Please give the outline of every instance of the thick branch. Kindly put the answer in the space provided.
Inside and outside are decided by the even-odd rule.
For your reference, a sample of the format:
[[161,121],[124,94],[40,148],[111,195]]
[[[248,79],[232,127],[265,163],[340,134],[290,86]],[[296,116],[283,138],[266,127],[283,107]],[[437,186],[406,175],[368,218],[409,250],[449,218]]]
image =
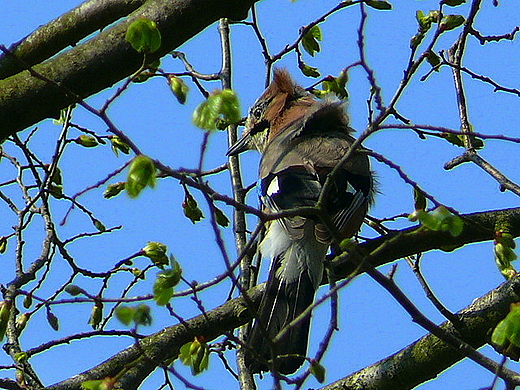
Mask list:
[[[61,109],[75,102],[78,97],[82,99],[92,95],[110,86],[135,72],[142,63],[142,55],[136,52],[124,38],[129,23],[140,17],[145,17],[156,22],[162,34],[162,47],[147,58],[152,61],[165,55],[185,42],[222,17],[236,19],[246,18],[248,10],[255,0],[156,0],[147,2],[128,17],[113,27],[102,32],[90,40],[54,58],[33,67],[37,73],[64,87],[62,88],[33,76],[27,70],[0,81],[0,141],[15,133],[44,119],[57,116]],[[77,97],[70,95],[67,90],[72,91]]]
[[500,210],[460,215],[464,221],[464,228],[460,236],[454,237],[448,232],[425,230],[419,227],[413,227],[391,233],[366,242],[358,246],[358,250],[334,260],[333,269],[337,279],[344,278],[356,270],[364,255],[370,254],[370,263],[376,267],[404,257],[436,249],[450,251],[467,244],[485,241],[494,239],[495,231],[499,228],[508,227],[510,233],[515,237],[520,236],[520,208]]
[[[127,365],[139,358],[144,350],[148,358],[140,360],[121,380],[124,389],[137,389],[143,380],[163,361],[176,356],[181,346],[196,336],[204,335],[207,340],[211,340],[248,322],[250,316],[243,298],[236,298],[213,310],[180,324],[169,327],[140,341],[139,346],[133,345],[98,366],[79,375],[50,387],[51,390],[80,389],[81,382],[91,379],[97,379],[115,375]],[[492,239],[495,225],[507,219],[513,235],[520,236],[520,208],[462,215],[466,222],[464,231],[456,240],[448,234],[424,230],[419,234],[413,234],[418,228],[413,228],[383,236],[359,246],[370,252],[376,247],[383,248],[372,258],[378,266],[418,252],[432,250],[444,245],[484,241]],[[520,299],[516,293],[519,289],[520,281],[516,280],[502,286],[476,301],[458,315],[466,325],[459,336],[474,346],[480,346],[486,342],[485,332],[496,325],[508,312],[510,303]],[[432,349],[442,348],[438,353],[442,355],[448,347],[432,336],[426,336],[421,345]],[[437,364],[430,364],[428,359],[418,359],[417,364],[422,361],[422,371],[426,371],[431,378],[447,367],[439,369]],[[335,275],[344,274],[353,268],[356,257],[351,257],[334,269]],[[265,283],[252,289],[248,293],[253,303],[258,304],[265,288]],[[464,357],[449,350],[453,360],[447,360],[448,366]],[[397,366],[402,358],[398,353],[391,362]],[[410,355],[410,350],[406,349],[401,352],[405,355]],[[425,349],[411,349],[416,353]],[[450,326],[446,325],[448,331],[452,331]],[[396,378],[399,384],[401,379]]]
[[102,1],[94,0],[88,0],[72,10],[41,27],[20,41],[11,45],[8,50],[17,57],[0,54],[0,79],[4,79],[23,70],[17,58],[30,66],[35,65],[58,53],[69,46],[74,46],[82,39],[94,32],[103,28],[140,7],[146,0],[106,0]]
[[[393,355],[386,358],[347,377],[326,386],[321,390],[355,390],[359,389],[368,390],[402,390],[411,389],[424,382],[434,378],[440,373],[464,357],[452,347],[435,336],[429,334]],[[489,330],[495,327],[500,320],[509,312],[509,305],[520,300],[520,279],[518,278],[504,284],[477,300],[469,306],[458,313],[457,317],[461,320],[461,325],[457,331],[450,322],[442,323],[441,328],[447,333],[465,341],[475,348],[479,348],[488,342],[490,337]]]
[[[139,341],[139,345],[133,345],[92,369],[49,387],[48,390],[81,390],[81,382],[92,379],[101,379],[107,376],[114,376],[126,366],[134,362],[142,356],[142,351],[146,351],[146,358],[139,361],[121,379],[122,388],[126,390],[137,389],[148,375],[155,370],[157,366],[165,360],[176,356],[181,346],[187,342],[192,341],[194,337],[203,335],[207,340],[212,340],[226,332],[246,323],[249,319],[246,305],[242,297],[230,301],[221,306],[206,313],[186,321],[182,324],[174,325],[144,339]],[[264,290],[264,284],[249,291],[249,295],[252,301],[258,303]]]

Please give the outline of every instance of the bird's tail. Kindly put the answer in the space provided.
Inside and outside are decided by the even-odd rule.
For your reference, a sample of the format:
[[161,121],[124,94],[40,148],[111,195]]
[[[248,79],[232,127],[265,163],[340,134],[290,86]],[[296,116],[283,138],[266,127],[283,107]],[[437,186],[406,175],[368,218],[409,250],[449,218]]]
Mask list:
[[[248,347],[245,353],[245,363],[253,373],[264,371],[274,370],[283,374],[292,374],[303,364],[307,351],[308,338],[311,318],[310,314],[297,320],[293,325],[289,326],[291,322],[299,317],[313,302],[316,290],[322,277],[323,269],[323,261],[327,249],[327,245],[317,242],[314,236],[314,226],[304,229],[301,237],[289,237],[279,221],[273,223],[261,245],[262,255],[272,259],[266,290],[257,312],[256,320],[246,342]],[[277,342],[272,342],[283,331],[283,335]]]

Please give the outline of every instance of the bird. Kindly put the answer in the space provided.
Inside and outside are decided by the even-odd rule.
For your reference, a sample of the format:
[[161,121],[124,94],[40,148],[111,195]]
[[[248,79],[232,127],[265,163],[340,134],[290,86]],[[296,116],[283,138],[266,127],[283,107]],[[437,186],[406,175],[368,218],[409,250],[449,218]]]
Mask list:
[[[262,211],[272,213],[309,206],[316,206],[327,177],[349,150],[354,141],[346,112],[345,102],[333,97],[327,97],[321,100],[294,82],[287,69],[275,69],[273,80],[250,109],[242,136],[228,151],[227,155],[236,155],[247,150],[258,150],[262,155],[259,168],[258,190]],[[265,293],[260,302],[251,331],[245,341],[245,363],[251,372],[275,371],[285,375],[293,374],[302,366],[306,358],[311,316],[300,318],[288,328],[290,323],[301,315],[312,304],[323,277],[325,258],[331,245],[333,236],[318,217],[297,215],[268,221],[259,249],[262,258],[269,258],[271,262]],[[344,238],[350,238],[358,232],[373,200],[374,192],[374,181],[367,154],[356,150],[334,176],[325,203],[325,208],[338,234]],[[286,333],[274,340],[281,331]]]

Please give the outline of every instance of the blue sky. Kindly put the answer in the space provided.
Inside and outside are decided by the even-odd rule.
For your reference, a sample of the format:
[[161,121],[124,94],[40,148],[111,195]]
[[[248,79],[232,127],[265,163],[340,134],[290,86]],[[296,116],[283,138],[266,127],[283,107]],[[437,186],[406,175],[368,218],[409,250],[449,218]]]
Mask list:
[[[163,241],[182,266],[187,279],[203,282],[224,271],[224,264],[218,253],[207,219],[194,225],[182,215],[183,188],[172,180],[160,180],[155,190],[147,190],[135,201],[123,195],[108,201],[102,199],[102,189],[91,192],[80,198],[106,226],[124,225],[119,232],[76,243],[71,250],[81,265],[99,270],[139,250],[149,241]],[[361,276],[342,291],[340,301],[340,328],[323,362],[327,370],[327,383],[394,353],[425,334],[386,292],[367,276]],[[463,150],[436,138],[421,140],[412,132],[401,130],[384,130],[370,138],[366,145],[400,165],[405,172],[440,201],[464,213],[517,206],[518,202],[513,193],[499,193],[497,182],[474,166],[464,165],[447,172],[442,166]],[[109,112],[112,119],[147,154],[174,168],[196,166],[203,134],[191,124],[191,112],[203,99],[192,84],[187,106],[179,105],[162,79],[155,79],[143,84],[134,85],[119,98]],[[462,248],[452,253],[432,252],[423,255],[423,272],[440,300],[452,311],[459,310],[504,281],[494,264],[492,242]],[[389,12],[370,10],[366,34],[367,58],[383,90],[386,104],[396,91],[409,57],[409,40],[417,31],[415,11],[438,8],[438,1],[394,1],[394,10]],[[414,123],[460,128],[451,71],[445,67],[422,83],[417,80],[429,70],[428,64],[422,66],[397,106],[400,112]],[[32,360],[45,384],[51,384],[93,366],[130,344],[131,339],[89,340],[54,349]],[[471,123],[477,132],[518,136],[517,119],[520,103],[518,96],[493,91],[492,87],[465,77]],[[299,28],[331,8],[335,2],[273,0],[258,3],[259,22],[273,54],[296,38]],[[312,58],[304,54],[305,61],[325,74],[337,75],[341,69],[359,59],[356,44],[359,10],[353,7],[330,17],[322,26],[324,39],[321,53]],[[264,89],[265,73],[260,48],[250,28],[242,24],[232,26],[233,82],[241,101],[243,114]],[[1,1],[0,44],[9,45],[48,21],[79,4],[75,1]],[[125,157],[115,157],[108,148],[85,149],[71,144],[62,161],[65,191],[71,195],[96,182],[124,163]],[[485,74],[504,86],[516,87],[520,49],[517,41],[481,45],[471,40],[465,58],[465,65],[479,74]],[[379,218],[413,211],[412,191],[390,168],[373,162],[380,190],[370,215]],[[39,324],[25,330],[23,348],[33,347],[48,339],[88,330],[89,305],[76,305],[71,309],[61,307],[54,309],[62,324],[58,333],[52,331],[40,313]],[[491,384],[492,375],[471,362],[464,361],[419,389],[477,389]],[[181,47],[198,71],[211,73],[219,70],[220,53],[217,29],[214,24]],[[497,35],[510,32],[519,22],[520,5],[503,3],[497,9],[486,0],[476,23],[483,35]],[[368,84],[364,73],[357,68],[350,73],[348,109],[353,127],[362,132],[367,123]],[[481,154],[512,179],[517,180],[518,153],[516,144],[489,140]],[[405,262],[400,260],[396,276],[399,285],[433,321],[442,322],[443,318],[433,309]],[[212,370],[191,381],[211,389],[238,388],[233,378],[224,372],[217,357],[212,357]],[[43,121],[32,145],[44,160],[49,160],[60,128],[49,121]],[[224,133],[211,134],[205,169],[225,163],[226,139]],[[62,238],[91,229],[90,221],[76,210],[59,230]],[[315,351],[328,320],[328,308],[325,304],[314,314],[310,355]],[[224,303],[231,285],[225,283],[201,295],[208,309]],[[105,135],[104,124],[79,108],[74,114],[74,121]],[[52,267],[55,277],[38,295],[45,296],[68,277],[66,266],[57,261]],[[247,183],[255,182],[258,156],[249,152],[243,159],[243,174]],[[35,225],[26,248],[27,263],[40,252],[41,226]],[[289,54],[277,66],[287,67],[297,81],[307,86],[315,82],[299,74],[294,54]],[[154,306],[154,327],[142,331],[152,331],[176,322],[163,310]],[[13,276],[12,249],[3,257],[0,283],[7,283]],[[220,192],[230,194],[229,176],[225,173],[208,180]],[[174,308],[187,318],[199,313],[190,301],[174,302]],[[459,29],[442,36],[436,50],[447,50],[459,34]],[[182,64],[167,57],[161,66],[167,71],[183,71]],[[6,234],[14,223],[11,215],[0,219],[0,235]],[[89,99],[88,103],[99,107],[112,92],[105,91]],[[231,227],[224,230],[228,253],[235,256]],[[53,208],[57,221],[63,217],[68,205],[57,201]],[[99,288],[98,283],[83,279],[76,282],[93,293]],[[162,374],[156,372],[144,388],[155,388],[162,379]],[[149,283],[135,289],[131,295],[149,293]],[[402,219],[388,226],[396,228],[411,225]],[[467,14],[467,5],[446,12]],[[270,388],[270,378],[265,378],[260,388]],[[116,295],[118,284],[126,281],[115,279],[112,286]],[[0,183],[7,178],[0,163]],[[365,228],[362,235],[375,236],[375,232]],[[0,356],[0,365],[10,364],[5,356]],[[0,215],[8,215],[7,208],[1,204]],[[249,204],[257,205],[255,197],[250,195]],[[308,386],[319,387],[315,381],[310,380]],[[204,199],[193,192],[202,206]],[[14,153],[12,146],[6,145],[6,151]],[[220,86],[207,84],[209,91]],[[114,320],[109,326],[121,328]],[[58,371],[55,358],[62,362]],[[229,216],[232,209],[223,206]],[[487,346],[484,351],[494,356]]]

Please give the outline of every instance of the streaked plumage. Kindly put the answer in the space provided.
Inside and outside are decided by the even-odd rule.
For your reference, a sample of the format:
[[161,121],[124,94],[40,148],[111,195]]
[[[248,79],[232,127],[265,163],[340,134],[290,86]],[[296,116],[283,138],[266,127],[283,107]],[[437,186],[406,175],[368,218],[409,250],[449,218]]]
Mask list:
[[[315,206],[327,176],[347,152],[353,141],[343,102],[330,98],[319,101],[293,82],[286,70],[277,70],[273,81],[251,109],[246,124],[246,129],[242,138],[229,149],[228,154],[235,154],[248,149],[256,149],[262,153],[259,174],[259,190],[263,211],[274,212],[305,206]],[[315,218],[297,216],[273,221],[267,226],[266,234],[259,247],[263,257],[271,259],[271,263],[266,292],[260,304],[253,328],[247,341],[251,351],[246,352],[246,363],[254,373],[273,369],[284,374],[292,374],[303,364],[307,351],[310,316],[291,327],[282,339],[273,345],[264,336],[274,339],[279,332],[313,303],[315,292],[323,278],[323,262],[331,241],[331,236],[323,224]],[[351,237],[359,230],[373,197],[373,184],[367,154],[354,153],[335,177],[333,185],[326,202],[327,210],[337,230],[344,237]]]

